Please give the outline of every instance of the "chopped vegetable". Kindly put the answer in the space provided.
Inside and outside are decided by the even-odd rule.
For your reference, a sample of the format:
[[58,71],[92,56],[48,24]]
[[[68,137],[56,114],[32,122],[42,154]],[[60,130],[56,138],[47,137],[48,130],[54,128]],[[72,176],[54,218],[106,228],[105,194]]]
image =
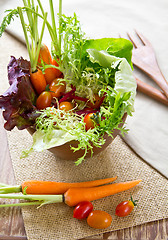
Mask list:
[[130,181],[126,182],[116,183],[104,186],[85,188],[87,187],[75,188],[70,188],[62,195],[34,195],[26,194],[26,191],[24,191],[24,194],[14,194],[6,193],[0,194],[0,198],[17,199],[22,199],[31,201],[33,202],[28,202],[12,204],[4,204],[0,205],[0,207],[22,206],[31,205],[41,205],[53,203],[64,202],[69,206],[75,206],[79,203],[83,201],[91,201],[106,197],[115,194],[129,189],[137,185],[142,180],[133,180],[135,181]]
[[133,199],[131,196],[131,200],[124,201],[117,205],[115,213],[117,216],[122,217],[128,216],[132,211],[136,205],[137,200],[133,201]]
[[90,227],[98,229],[103,229],[107,228],[111,225],[112,219],[111,215],[104,211],[100,210],[95,210],[91,212],[90,212],[89,216],[87,218],[87,222]]
[[[103,185],[114,181],[118,178],[116,177],[112,177],[114,178],[108,178],[104,179],[96,180],[85,182],[70,183],[62,182],[46,181],[42,181],[32,180],[26,181],[21,184],[21,186],[11,186],[5,185],[5,188],[0,188],[0,193],[5,193],[20,192],[24,192],[24,189],[26,189],[26,193],[29,194],[62,194],[66,192],[69,188],[80,187],[80,188],[93,187]],[[1,183],[0,185],[1,187]]]

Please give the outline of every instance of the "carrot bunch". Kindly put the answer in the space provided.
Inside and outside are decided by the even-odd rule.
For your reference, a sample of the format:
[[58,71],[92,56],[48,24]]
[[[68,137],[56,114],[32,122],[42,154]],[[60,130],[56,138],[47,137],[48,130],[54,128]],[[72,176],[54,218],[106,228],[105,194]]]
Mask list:
[[[56,68],[54,68],[59,66],[56,60],[52,58],[51,54],[47,46],[43,43],[41,46],[37,64],[41,67],[44,66],[45,69],[45,66],[48,66],[44,71],[44,76],[47,84],[49,84],[55,79],[60,77],[62,73]],[[51,65],[54,67],[51,67],[47,65]]]
[[[43,18],[43,22],[42,27],[40,33],[39,32],[38,19],[39,15],[38,10],[38,6],[39,5],[35,6],[33,1],[30,5],[30,1],[26,0],[23,1],[27,16],[28,24],[25,21],[25,17],[24,19],[22,8],[20,7],[17,8],[19,15],[24,34],[28,52],[30,60],[31,69],[30,70],[30,79],[35,90],[36,90],[37,94],[41,94],[46,88],[47,84],[49,84],[56,78],[60,77],[61,73],[59,69],[58,68],[58,64],[56,60],[52,58],[51,54],[48,48],[45,44],[42,44],[43,34],[44,36],[44,30],[47,23],[47,12],[43,12],[43,16],[40,16]],[[29,39],[27,31],[27,25],[29,26],[30,40]],[[44,69],[44,74],[43,72],[41,69]]]
[[[30,77],[32,83],[37,93],[39,94],[46,90],[46,88],[47,84],[51,84],[52,81],[60,77],[62,73],[56,68],[54,66],[58,67],[58,64],[56,60],[52,58],[52,57],[48,48],[45,44],[42,44],[41,46],[37,64],[37,69],[33,72],[31,72]],[[42,68],[43,68],[44,66],[44,74],[41,69]]]
[[[35,71],[30,73],[30,77],[32,84],[36,91],[39,95],[46,90],[47,85],[52,83],[52,81],[60,77],[62,73],[56,68],[54,67],[58,67],[58,64],[56,60],[52,58],[51,54],[48,48],[45,44],[42,44],[40,50],[38,58],[37,67]],[[40,70],[44,67],[44,71]]]
[[[97,180],[88,182],[70,183],[63,183],[43,181],[29,181],[23,182],[21,186],[6,186],[2,185],[0,189],[0,198],[19,199],[23,199],[31,201],[29,202],[25,202],[13,204],[8,204],[0,205],[0,207],[24,206],[29,205],[41,205],[51,203],[63,202],[69,206],[75,206],[79,203],[83,201],[92,201],[106,197],[132,188],[141,182],[141,180],[137,180],[117,183],[105,185],[104,184],[114,181],[118,177],[113,177],[115,178],[110,178]],[[21,192],[24,194],[9,194],[12,192]]]

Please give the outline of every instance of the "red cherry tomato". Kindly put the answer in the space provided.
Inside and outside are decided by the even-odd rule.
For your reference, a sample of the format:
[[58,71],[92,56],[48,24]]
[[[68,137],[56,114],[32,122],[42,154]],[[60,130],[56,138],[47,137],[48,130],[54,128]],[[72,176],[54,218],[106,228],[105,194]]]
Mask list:
[[87,201],[82,201],[84,202],[80,202],[75,208],[73,212],[73,217],[79,219],[83,219],[87,217],[88,217],[89,213],[93,210],[93,206],[91,202]]
[[50,107],[51,103],[51,98],[52,100],[50,92],[46,91],[45,91],[41,93],[38,97],[36,101],[36,107],[39,109],[44,109],[48,107]]
[[133,201],[132,197],[131,196],[131,200],[124,201],[117,205],[116,209],[115,214],[120,217],[128,216],[132,211],[134,208],[135,205],[136,207],[136,203],[134,203],[138,200]]
[[87,105],[89,107],[93,109],[95,109],[99,108],[100,103],[101,99],[101,97],[99,95],[95,94],[94,97],[94,101],[93,102],[89,101]]
[[99,229],[103,229],[107,228],[111,225],[112,219],[111,215],[104,211],[99,210],[95,210],[91,212],[88,217],[87,220],[88,225],[93,228]]
[[60,85],[59,82],[57,78],[53,80],[49,86],[49,88],[51,92],[51,96],[54,97],[58,98],[62,96],[61,95],[65,92],[66,87],[66,83],[63,81],[61,81]]
[[93,114],[95,113],[91,113],[87,114],[84,118],[85,128],[87,132],[88,129],[92,129],[96,126],[95,125],[93,118]]
[[62,110],[69,111],[73,109],[73,106],[71,102],[70,102],[64,101],[66,102],[61,102],[59,106],[59,109]]

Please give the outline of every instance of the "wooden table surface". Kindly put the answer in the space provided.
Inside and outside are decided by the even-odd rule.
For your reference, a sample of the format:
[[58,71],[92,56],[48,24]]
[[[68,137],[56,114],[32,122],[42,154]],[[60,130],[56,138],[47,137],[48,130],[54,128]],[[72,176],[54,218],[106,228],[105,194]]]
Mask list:
[[[115,231],[103,234],[91,238],[85,238],[85,240],[102,239],[124,240],[128,239],[129,240],[147,240],[145,239],[152,240],[156,239],[159,240],[164,239],[164,240],[168,239],[168,219],[165,219],[157,221],[137,226],[126,229]],[[19,206],[14,208],[9,208],[3,209],[4,213],[3,218],[2,218],[0,213],[0,239],[7,240],[11,239],[16,240],[25,240],[27,239],[25,230],[21,210]],[[0,132],[2,132],[0,135],[0,182],[11,184],[15,184],[15,179],[11,161],[8,145],[7,136],[6,132],[3,127],[3,123],[2,112],[0,112]],[[0,199],[0,204],[2,201]]]

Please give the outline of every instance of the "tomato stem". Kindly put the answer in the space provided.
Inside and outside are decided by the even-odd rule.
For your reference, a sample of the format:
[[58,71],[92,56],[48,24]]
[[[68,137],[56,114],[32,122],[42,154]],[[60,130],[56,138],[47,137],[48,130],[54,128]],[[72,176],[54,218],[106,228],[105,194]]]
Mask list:
[[133,197],[131,195],[131,199],[130,199],[134,206],[137,206],[137,203],[135,203],[139,201],[137,200],[133,200]]

